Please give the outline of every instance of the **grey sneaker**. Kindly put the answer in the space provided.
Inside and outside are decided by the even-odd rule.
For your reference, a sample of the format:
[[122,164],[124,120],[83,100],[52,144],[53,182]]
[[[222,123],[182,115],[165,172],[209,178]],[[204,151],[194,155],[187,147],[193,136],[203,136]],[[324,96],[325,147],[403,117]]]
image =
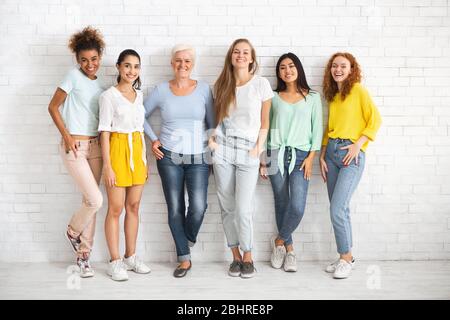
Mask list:
[[271,239],[272,252],[271,255],[271,263],[272,267],[278,269],[282,267],[286,254],[286,249],[284,245],[282,246],[276,246],[275,244],[276,236],[273,236]]
[[283,265],[284,271],[289,272],[296,272],[297,270],[297,262],[295,253],[292,251],[287,253]]
[[80,245],[80,240],[71,236],[67,230],[65,233],[65,237],[68,241],[71,247],[75,254],[76,253],[79,251]]
[[94,272],[90,265],[89,259],[78,258],[77,261],[77,265],[79,266],[80,270],[80,277],[83,278],[93,277],[94,276]]
[[241,278],[251,278],[255,275],[256,271],[253,262],[243,262],[241,270]]
[[352,262],[347,262],[346,260],[340,259],[339,263],[337,264],[336,269],[333,275],[333,278],[338,279],[345,279],[349,277],[353,268],[353,266]]
[[[325,271],[328,273],[334,273],[336,270],[336,268],[340,261],[340,259],[337,259],[337,260],[330,264],[325,268]],[[356,262],[354,257],[352,257],[352,259],[351,263],[352,269],[356,266],[355,265]]]
[[234,260],[230,265],[228,272],[229,275],[233,277],[239,277],[241,274],[242,262],[237,260]]
[[139,274],[146,274],[151,272],[151,270],[139,257],[134,254],[134,255],[131,256],[127,258],[124,257],[123,262],[125,265],[127,269],[127,271],[133,271]]

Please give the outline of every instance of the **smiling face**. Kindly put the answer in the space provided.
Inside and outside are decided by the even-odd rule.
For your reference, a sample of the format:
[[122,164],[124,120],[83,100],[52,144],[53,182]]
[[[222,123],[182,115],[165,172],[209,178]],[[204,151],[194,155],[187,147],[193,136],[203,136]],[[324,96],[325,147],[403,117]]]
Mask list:
[[279,66],[279,75],[282,80],[286,83],[294,82],[297,80],[298,76],[298,72],[296,67],[293,61],[289,58],[284,58],[281,62]]
[[95,79],[96,78],[96,74],[99,68],[100,64],[100,56],[97,50],[95,49],[91,49],[89,50],[82,50],[78,53],[77,57],[77,61],[80,66],[80,68],[85,75],[91,79]]
[[193,66],[194,66],[194,61],[191,52],[188,50],[180,50],[182,51],[177,51],[174,55],[171,61],[171,65],[173,69],[176,78],[182,79],[183,78],[189,78],[191,74]]
[[133,84],[134,81],[139,77],[140,71],[140,62],[139,58],[133,55],[127,55],[120,64],[116,65],[117,68],[119,72],[121,82],[124,81],[124,82]]
[[252,49],[250,45],[248,43],[244,42],[239,42],[234,46],[231,57],[231,63],[234,68],[239,69],[246,69],[248,70],[251,63],[253,63],[252,53]]
[[351,73],[351,65],[350,61],[346,58],[342,56],[338,56],[333,60],[331,68],[331,74],[333,78],[336,83],[341,84],[346,80]]

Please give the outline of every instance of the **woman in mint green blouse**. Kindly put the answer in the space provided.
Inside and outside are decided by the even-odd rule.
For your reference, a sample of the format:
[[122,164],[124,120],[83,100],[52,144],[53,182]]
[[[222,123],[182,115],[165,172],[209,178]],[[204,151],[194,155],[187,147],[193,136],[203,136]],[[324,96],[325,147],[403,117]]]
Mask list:
[[268,142],[268,161],[260,166],[260,174],[265,180],[269,176],[274,194],[276,221],[278,234],[271,239],[272,250],[271,263],[274,268],[282,268],[289,272],[295,272],[297,268],[296,256],[294,252],[292,234],[298,226],[304,213],[309,182],[312,172],[313,161],[316,151],[320,151],[323,130],[322,121],[322,107],[320,95],[316,92],[312,91],[307,82],[302,65],[298,57],[292,53],[285,53],[279,59],[276,66],[277,84],[276,93],[272,101],[270,121],[270,132]]

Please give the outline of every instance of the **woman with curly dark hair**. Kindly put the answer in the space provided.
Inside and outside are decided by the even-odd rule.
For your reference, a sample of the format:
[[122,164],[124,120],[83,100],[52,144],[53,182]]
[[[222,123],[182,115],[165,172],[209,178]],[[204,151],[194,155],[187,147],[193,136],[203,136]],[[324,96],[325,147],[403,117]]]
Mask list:
[[350,274],[355,262],[351,252],[352,246],[352,236],[349,204],[352,196],[361,178],[365,163],[365,153],[369,141],[373,141],[381,124],[381,117],[367,90],[360,84],[361,76],[360,67],[353,55],[349,53],[335,53],[329,60],[325,71],[323,83],[323,92],[326,100],[329,104],[329,118],[323,139],[320,160],[320,166],[322,178],[327,184],[328,194],[330,202],[330,213],[338,251],[340,258],[326,267],[326,271],[333,274],[334,278],[340,279],[347,278]]
[[[69,48],[75,56],[78,66],[70,71],[56,90],[49,104],[48,110],[57,128],[61,134],[60,153],[67,171],[73,178],[78,189],[82,192],[83,198],[82,205],[73,215],[66,230],[65,235],[72,249],[76,254],[81,277],[92,277],[94,273],[89,262],[89,258],[93,243],[95,229],[96,213],[102,205],[103,199],[98,185],[101,176],[102,166],[102,159],[98,135],[99,108],[98,99],[103,89],[96,75],[99,68],[102,55],[105,45],[101,32],[89,26],[72,35],[69,41]],[[58,109],[63,106],[61,114]]]

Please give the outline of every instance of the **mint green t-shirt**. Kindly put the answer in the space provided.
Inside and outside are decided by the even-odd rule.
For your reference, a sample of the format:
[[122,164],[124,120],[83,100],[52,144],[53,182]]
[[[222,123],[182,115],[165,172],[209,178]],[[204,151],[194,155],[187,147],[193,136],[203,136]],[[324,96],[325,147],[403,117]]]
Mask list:
[[70,134],[74,135],[97,136],[98,134],[99,110],[98,100],[100,95],[104,90],[98,78],[93,81],[89,78],[78,69],[75,68],[69,72],[59,86],[62,90],[66,92],[67,96],[64,102],[61,114],[65,125]]
[[[320,150],[323,132],[322,115],[322,106],[321,99],[319,94],[311,91],[304,99],[296,103],[289,103],[285,101],[276,93],[272,100],[272,105],[270,115],[270,131],[268,141],[268,145],[269,149],[279,149],[277,163],[282,175],[284,171],[284,155],[286,147],[296,148],[307,152]],[[289,173],[291,173],[295,165],[296,155],[293,151],[291,162],[289,166]]]

